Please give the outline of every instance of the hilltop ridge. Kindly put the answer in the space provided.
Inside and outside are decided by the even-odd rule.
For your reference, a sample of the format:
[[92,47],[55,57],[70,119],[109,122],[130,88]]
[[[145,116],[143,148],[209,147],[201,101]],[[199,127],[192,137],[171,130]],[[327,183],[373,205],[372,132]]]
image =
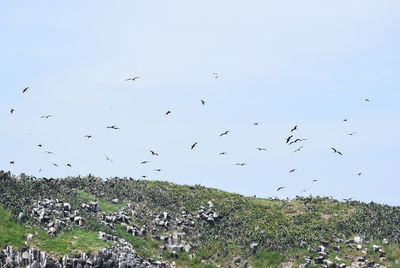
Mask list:
[[[83,263],[82,267],[110,267],[121,263],[127,267],[290,267],[342,267],[354,265],[374,267],[378,264],[389,267],[400,267],[400,207],[353,201],[343,202],[325,197],[298,197],[292,200],[248,197],[202,186],[179,185],[163,181],[135,180],[131,178],[112,178],[105,180],[93,176],[58,179],[35,178],[23,175],[17,177],[8,172],[0,171],[0,248],[5,248],[0,258],[0,265],[12,262],[16,265],[33,265],[22,258],[29,248],[44,253],[46,262],[58,267],[67,266],[75,261]],[[20,255],[18,263],[15,259],[15,254]],[[39,257],[36,265],[43,265]],[[10,246],[15,251],[11,255]]]

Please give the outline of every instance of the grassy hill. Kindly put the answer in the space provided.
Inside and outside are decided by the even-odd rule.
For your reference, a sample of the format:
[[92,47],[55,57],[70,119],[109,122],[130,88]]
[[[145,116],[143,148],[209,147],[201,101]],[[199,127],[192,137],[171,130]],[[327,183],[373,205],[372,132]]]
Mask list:
[[[324,259],[349,265],[358,257],[365,256],[368,260],[394,267],[400,267],[396,262],[400,257],[400,208],[373,203],[343,202],[324,197],[299,197],[293,200],[275,200],[243,196],[201,186],[178,185],[167,182],[115,178],[104,180],[92,176],[86,177],[70,177],[62,179],[40,179],[24,176],[16,177],[8,173],[0,172],[0,249],[10,245],[16,248],[23,247],[28,234],[34,234],[34,238],[28,242],[29,246],[50,252],[56,256],[66,254],[72,255],[84,252],[97,252],[100,248],[112,246],[114,242],[101,240],[98,236],[99,231],[126,239],[142,257],[156,260],[173,261],[180,267],[224,267],[236,261],[240,265],[250,264],[256,267],[279,267],[281,263],[290,262],[296,265],[306,262],[307,258],[315,259],[319,256],[318,247],[324,245],[327,255]],[[55,221],[53,217],[42,223],[36,219],[33,212],[34,204],[42,200],[55,200],[69,204],[72,211],[78,210],[83,224],[70,223],[60,229],[54,237],[48,234],[44,229],[49,223]],[[191,246],[187,251],[167,247],[178,232],[181,237],[178,244]],[[98,204],[100,210],[96,212],[83,208],[82,204],[89,204],[90,202]],[[356,236],[363,238],[362,249],[357,249],[357,242],[347,241]],[[373,244],[382,245],[385,254],[384,258],[372,248]],[[145,230],[139,234],[132,235],[127,226]],[[108,224],[104,220],[106,216],[123,218]],[[309,267],[321,267],[320,264],[311,263]],[[381,243],[384,238],[389,243]]]

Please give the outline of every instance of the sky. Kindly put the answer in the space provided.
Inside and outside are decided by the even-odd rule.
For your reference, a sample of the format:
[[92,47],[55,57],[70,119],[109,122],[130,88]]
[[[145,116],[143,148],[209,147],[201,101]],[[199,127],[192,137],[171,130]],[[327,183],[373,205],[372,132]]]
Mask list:
[[[367,1],[254,1],[197,1],[183,0],[149,1],[2,1],[0,5],[0,170],[40,177],[61,177],[93,174],[102,178],[131,177],[136,179],[165,180],[180,184],[199,184],[245,195],[263,197],[293,198],[297,195],[330,196],[337,199],[349,198],[400,206],[399,154],[400,84],[400,1]],[[290,134],[306,140],[290,145],[285,144]],[[110,125],[118,126],[120,130],[106,129]],[[141,77],[132,82],[125,79],[136,76]],[[159,156],[153,156],[149,150],[157,152]],[[343,154],[334,153],[331,146]],[[191,151],[191,145],[196,142],[197,146]],[[54,115],[46,120],[43,115]],[[228,135],[219,136],[228,129]],[[287,187],[277,192],[279,186]],[[290,132],[296,124],[297,130]],[[302,146],[301,151],[292,152]]]

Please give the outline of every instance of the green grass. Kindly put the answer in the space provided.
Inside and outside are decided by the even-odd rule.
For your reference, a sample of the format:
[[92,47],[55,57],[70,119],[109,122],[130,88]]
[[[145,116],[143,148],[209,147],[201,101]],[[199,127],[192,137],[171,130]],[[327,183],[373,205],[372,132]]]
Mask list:
[[10,214],[6,211],[0,206],[0,249],[4,247],[9,245],[18,248],[24,247],[24,242],[26,239],[26,235],[35,231],[27,229],[25,225],[17,224],[11,219]]
[[125,205],[125,203],[120,203],[116,204],[99,199],[97,199],[92,195],[83,191],[80,191],[78,192],[80,197],[88,201],[95,201],[99,204],[100,210],[108,214],[112,212],[117,212],[121,210]]
[[49,236],[44,232],[43,232],[32,241],[31,245],[38,248],[46,251],[51,254],[59,255],[75,253],[92,252],[96,252],[100,249],[113,245],[111,242],[105,242],[98,238],[98,232],[89,232],[84,230],[76,229],[72,229],[72,230],[64,232],[59,233],[57,237],[53,238]]
[[279,253],[275,251],[269,252],[263,250],[259,250],[251,259],[254,266],[255,267],[271,267],[275,268],[280,267],[280,264],[285,260],[285,256],[284,256]]

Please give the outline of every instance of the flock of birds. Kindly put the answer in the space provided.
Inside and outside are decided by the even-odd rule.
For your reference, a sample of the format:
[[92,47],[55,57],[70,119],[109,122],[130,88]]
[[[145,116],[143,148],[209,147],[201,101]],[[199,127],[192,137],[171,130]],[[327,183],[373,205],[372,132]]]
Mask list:
[[[290,134],[285,140],[287,145],[297,144],[308,139],[304,138],[296,138],[295,133],[298,129],[297,124],[290,130]],[[337,149],[333,147],[331,147],[332,152],[341,156],[344,154]],[[126,78],[126,81],[131,81],[133,82],[140,78],[137,76]],[[120,130],[120,128],[114,125],[110,125],[105,128],[115,130]],[[41,119],[48,119],[54,116],[51,114],[40,116]],[[190,146],[190,150],[194,150],[198,144],[197,140]],[[304,146],[298,146],[292,153],[300,152]],[[221,137],[227,135],[231,132],[227,130],[218,135]],[[152,156],[159,156],[159,154],[153,150],[149,150]],[[285,186],[279,186],[275,191],[280,191],[288,187]],[[113,163],[113,161],[107,154],[105,157],[106,161]],[[26,87],[22,89],[22,94],[24,94],[31,88]],[[242,162],[234,164],[240,166],[244,166],[248,163]],[[219,73],[212,73],[213,78],[219,78]],[[268,149],[261,147],[255,148],[260,151],[265,151]],[[204,106],[206,105],[206,101],[201,98],[201,105]],[[89,134],[84,136],[85,138],[90,139],[94,136]],[[169,109],[164,115],[168,116],[172,113]],[[140,162],[140,164],[147,164],[150,162],[147,160]],[[44,153],[49,154],[54,154],[54,152],[46,150]],[[302,194],[311,189],[312,188],[308,188],[301,191]],[[12,115],[15,111],[14,108],[10,108],[10,112]],[[352,132],[347,135],[353,136],[358,132]],[[220,152],[219,155],[226,155],[228,152]],[[9,162],[11,165],[15,165],[15,161],[13,160]],[[288,173],[292,173],[296,171],[296,169],[291,169]],[[60,166],[56,163],[52,163],[53,166],[58,167]],[[70,168],[73,166],[69,163],[65,165]],[[254,122],[253,126],[259,125],[259,122]],[[153,170],[159,172],[162,170],[158,168]],[[365,102],[370,102],[370,99],[364,99]],[[360,172],[356,175],[361,176],[363,172]],[[319,182],[315,178],[312,182]],[[345,201],[349,201],[353,198],[348,198],[350,199],[345,199]],[[42,147],[42,144],[38,144],[37,147]],[[347,122],[347,117],[342,121]],[[141,177],[145,178],[148,176],[144,175]],[[43,171],[39,168],[39,172]]]

